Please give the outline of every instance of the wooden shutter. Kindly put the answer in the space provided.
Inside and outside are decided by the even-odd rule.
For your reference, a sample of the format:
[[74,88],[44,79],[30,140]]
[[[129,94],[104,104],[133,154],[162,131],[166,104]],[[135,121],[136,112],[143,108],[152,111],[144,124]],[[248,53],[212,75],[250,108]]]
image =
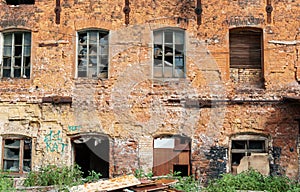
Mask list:
[[233,68],[248,68],[252,69],[257,68],[262,68],[261,64],[262,58],[262,33],[261,31],[251,30],[244,30],[236,29],[230,31],[230,67]]

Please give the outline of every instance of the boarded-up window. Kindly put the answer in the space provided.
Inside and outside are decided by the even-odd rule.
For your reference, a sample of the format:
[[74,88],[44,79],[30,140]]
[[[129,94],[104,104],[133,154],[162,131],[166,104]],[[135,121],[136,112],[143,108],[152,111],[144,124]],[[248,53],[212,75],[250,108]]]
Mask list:
[[232,81],[238,89],[240,88],[244,89],[245,88],[264,88],[263,67],[263,47],[262,43],[263,41],[262,30],[258,29],[250,28],[237,28],[230,30],[229,40],[230,56],[230,77]]
[[230,32],[230,67],[233,68],[240,68],[261,69],[262,67],[262,32],[261,30],[253,29],[232,29]]

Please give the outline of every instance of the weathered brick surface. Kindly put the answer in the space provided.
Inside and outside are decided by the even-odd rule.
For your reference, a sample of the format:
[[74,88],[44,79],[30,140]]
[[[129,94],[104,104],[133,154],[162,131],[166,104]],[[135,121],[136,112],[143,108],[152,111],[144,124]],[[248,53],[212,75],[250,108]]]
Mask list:
[[[266,1],[260,0],[218,0],[202,1],[202,24],[197,25],[194,9],[197,1],[182,0],[130,0],[129,26],[125,26],[125,18],[123,8],[125,4],[124,0],[106,1],[65,0],[61,2],[60,24],[55,23],[55,1],[37,0],[35,5],[8,6],[4,1],[0,1],[0,32],[12,29],[24,29],[32,31],[32,49],[31,56],[32,74],[30,79],[0,79],[0,126],[1,134],[19,134],[33,137],[32,163],[34,170],[44,164],[52,163],[59,164],[72,164],[71,136],[81,133],[92,132],[107,135],[110,139],[111,152],[110,159],[110,176],[131,172],[135,169],[151,170],[153,163],[153,137],[165,134],[183,134],[192,138],[192,172],[199,170],[200,174],[211,177],[228,170],[229,142],[231,135],[241,133],[257,133],[267,135],[269,140],[272,173],[285,174],[293,178],[298,178],[298,154],[297,149],[298,123],[294,120],[300,117],[298,105],[281,102],[282,97],[288,95],[299,95],[299,45],[277,44],[268,41],[299,41],[300,30],[298,25],[300,6],[300,0],[272,1],[273,11],[271,15],[271,23],[267,24]],[[187,75],[185,79],[170,81],[153,80],[152,75],[152,31],[163,27],[179,27],[186,30],[186,65]],[[236,27],[253,27],[263,29],[263,46],[264,60],[263,73],[264,81],[262,86],[250,87],[242,83],[247,80],[254,82],[260,72],[241,71],[242,75],[249,78],[239,82],[239,72],[229,69],[229,30]],[[105,29],[110,31],[109,79],[98,79],[92,80],[75,78],[76,64],[76,31],[91,28]],[[72,104],[61,104],[41,103],[42,96],[72,96]],[[200,108],[198,103],[192,108],[183,107],[187,99],[218,100],[209,107]],[[59,136],[59,140],[54,140],[55,147],[47,145],[47,137],[50,133]],[[80,129],[70,130],[68,126],[80,126]],[[215,153],[221,156],[216,159],[210,155]],[[245,100],[249,102],[235,102]]]

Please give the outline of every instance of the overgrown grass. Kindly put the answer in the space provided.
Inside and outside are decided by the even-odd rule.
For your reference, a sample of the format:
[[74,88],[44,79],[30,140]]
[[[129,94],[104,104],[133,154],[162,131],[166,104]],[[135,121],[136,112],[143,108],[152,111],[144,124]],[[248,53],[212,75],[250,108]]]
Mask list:
[[101,174],[94,171],[89,172],[89,176],[85,178],[83,178],[83,173],[78,165],[72,166],[65,166],[59,167],[55,165],[49,165],[42,167],[37,171],[33,171],[29,173],[24,182],[24,186],[50,186],[55,185],[61,187],[59,188],[63,188],[77,185],[82,184],[86,182],[92,182],[98,180],[101,176]]
[[4,173],[0,173],[0,190],[1,192],[4,191],[15,191],[15,189],[13,187],[13,180],[8,174]]
[[[170,170],[170,173],[166,175],[164,175],[157,177],[158,179],[160,178],[177,179],[175,180],[179,181],[174,184],[172,184],[171,188],[187,192],[195,192],[200,190],[198,190],[199,188],[198,181],[193,177],[195,176],[185,176],[187,177],[180,176],[181,172],[171,172]],[[149,179],[153,179],[153,174],[152,172],[146,173],[142,170],[141,169],[137,169],[136,171],[135,169],[135,174],[134,174],[138,179],[145,178]]]
[[294,181],[284,176],[264,176],[255,170],[251,169],[251,170],[246,171],[236,175],[228,174],[223,174],[221,178],[211,181],[208,186],[203,191],[210,192],[234,192],[237,190],[255,190],[259,191],[278,192],[300,192],[300,185]]
[[172,185],[172,188],[183,191],[188,192],[195,192],[199,191],[199,187],[198,182],[194,177],[195,176],[187,176],[185,177],[177,176],[175,177],[178,181],[178,182]]

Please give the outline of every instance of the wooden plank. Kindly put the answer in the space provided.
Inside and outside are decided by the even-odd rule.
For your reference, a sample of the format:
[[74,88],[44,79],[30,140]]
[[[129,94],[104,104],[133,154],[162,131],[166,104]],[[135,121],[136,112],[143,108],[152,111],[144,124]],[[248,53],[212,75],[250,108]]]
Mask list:
[[167,189],[168,187],[167,185],[159,184],[156,184],[148,186],[137,187],[139,186],[135,187],[129,188],[135,191],[136,192],[154,191],[162,189]]
[[187,152],[181,152],[179,155],[179,159],[178,163],[181,164],[187,164],[188,165],[190,161],[190,157],[189,152],[185,151]]

